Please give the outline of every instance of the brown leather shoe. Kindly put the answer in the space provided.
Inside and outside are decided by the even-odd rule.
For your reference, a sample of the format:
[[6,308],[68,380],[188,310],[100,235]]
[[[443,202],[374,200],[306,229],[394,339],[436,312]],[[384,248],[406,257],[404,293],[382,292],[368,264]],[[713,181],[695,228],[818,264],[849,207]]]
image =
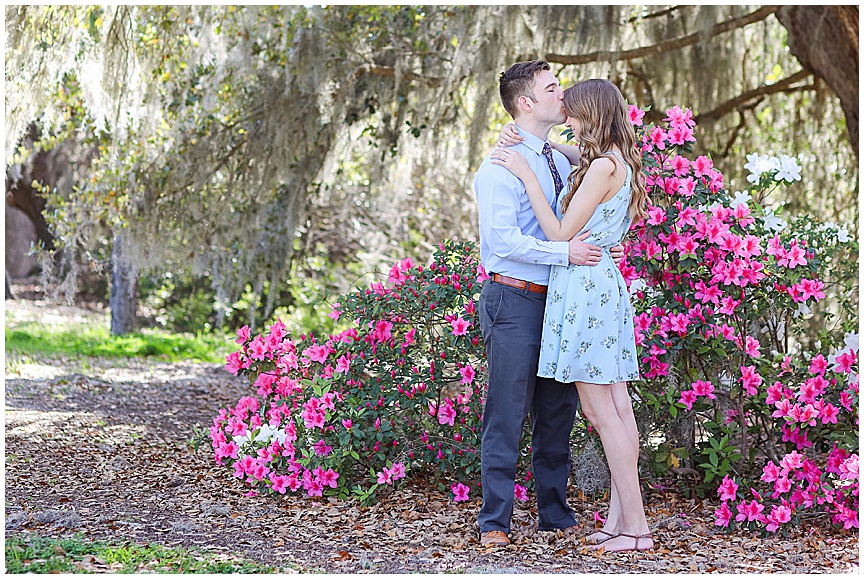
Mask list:
[[572,525],[574,526],[567,527],[560,530],[563,536],[569,538],[576,536],[581,535],[583,529],[581,525]]
[[510,544],[510,541],[505,532],[494,530],[496,531],[481,532],[480,537],[480,542],[481,546],[505,546]]

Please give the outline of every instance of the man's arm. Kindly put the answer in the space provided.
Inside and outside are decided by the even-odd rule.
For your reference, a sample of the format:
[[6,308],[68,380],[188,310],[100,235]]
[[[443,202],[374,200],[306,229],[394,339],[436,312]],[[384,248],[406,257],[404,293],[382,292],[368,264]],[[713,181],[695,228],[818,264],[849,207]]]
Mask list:
[[520,196],[524,194],[521,182],[511,172],[490,164],[482,166],[474,183],[480,210],[480,227],[490,249],[499,257],[516,261],[548,265],[562,265],[568,262],[578,265],[597,265],[601,255],[600,248],[583,242],[588,233],[572,239],[568,242],[551,242],[524,235],[518,225],[517,216],[521,207]]

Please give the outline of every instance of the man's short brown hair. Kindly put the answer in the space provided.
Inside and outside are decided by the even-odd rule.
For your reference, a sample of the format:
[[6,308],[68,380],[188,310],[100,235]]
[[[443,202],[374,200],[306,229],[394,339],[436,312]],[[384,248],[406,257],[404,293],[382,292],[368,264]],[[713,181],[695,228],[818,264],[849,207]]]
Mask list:
[[536,74],[541,71],[551,69],[550,65],[544,60],[535,60],[514,64],[499,76],[499,92],[502,103],[506,111],[515,119],[518,112],[518,99],[522,96],[526,96],[536,101],[533,92]]

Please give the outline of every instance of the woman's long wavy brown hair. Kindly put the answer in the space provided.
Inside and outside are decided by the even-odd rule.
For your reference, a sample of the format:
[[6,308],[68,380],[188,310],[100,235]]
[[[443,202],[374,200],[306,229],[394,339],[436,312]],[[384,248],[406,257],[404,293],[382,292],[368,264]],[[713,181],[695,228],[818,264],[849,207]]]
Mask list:
[[579,144],[582,149],[582,162],[568,177],[569,190],[561,203],[565,212],[574,194],[583,180],[591,163],[597,158],[606,157],[615,160],[611,154],[603,154],[613,149],[613,144],[619,147],[625,162],[632,168],[632,194],[629,206],[629,214],[634,223],[646,215],[647,197],[641,155],[636,144],[636,135],[628,116],[628,108],[617,86],[609,81],[601,79],[590,79],[575,84],[564,91],[564,107],[568,116],[578,119],[583,124]]

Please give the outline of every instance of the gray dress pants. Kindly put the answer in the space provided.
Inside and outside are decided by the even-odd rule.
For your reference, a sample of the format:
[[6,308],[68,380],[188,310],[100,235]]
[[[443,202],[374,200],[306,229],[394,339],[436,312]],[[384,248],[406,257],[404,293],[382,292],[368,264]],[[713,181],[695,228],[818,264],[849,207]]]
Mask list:
[[546,296],[496,283],[489,279],[483,286],[479,302],[480,322],[485,344],[489,374],[489,383],[484,409],[482,429],[481,470],[483,501],[478,518],[480,532],[499,530],[509,533],[514,501],[514,487],[521,433],[526,418],[530,413],[532,432],[532,462],[539,517],[538,530],[562,529],[576,524],[573,512],[565,500],[571,461],[569,441],[578,402],[578,393],[574,384],[564,384],[548,378],[537,378],[537,372]]

